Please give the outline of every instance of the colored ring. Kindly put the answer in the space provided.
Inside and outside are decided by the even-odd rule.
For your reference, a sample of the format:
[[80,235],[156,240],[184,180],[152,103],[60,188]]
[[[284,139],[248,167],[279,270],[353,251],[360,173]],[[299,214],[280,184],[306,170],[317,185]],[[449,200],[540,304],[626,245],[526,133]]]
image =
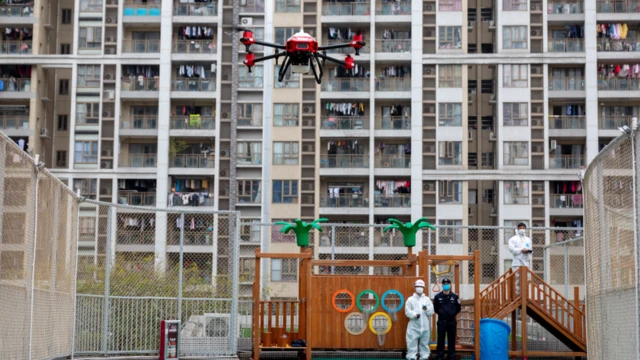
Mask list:
[[[354,308],[355,304],[355,299],[354,295],[350,291],[343,289],[344,290],[339,290],[335,292],[332,298],[332,304],[334,309],[339,312],[344,313],[349,312]],[[340,309],[336,304],[336,299],[338,295],[344,293],[348,294],[351,298],[351,305],[346,309]]]
[[380,301],[378,296],[374,291],[370,290],[364,290],[358,294],[356,301],[357,306],[360,311],[364,313],[367,312],[362,307],[360,303],[360,299],[362,295],[367,294],[372,294],[374,297],[376,301],[374,308],[368,312],[372,312],[374,311],[378,308]]
[[[352,335],[360,335],[366,330],[367,326],[363,314],[358,312],[352,312],[345,318],[344,325],[347,332]],[[360,317],[363,322],[364,325],[361,330],[357,331],[352,331],[347,325],[349,321],[349,320],[354,317]]]
[[[388,314],[387,314],[383,312],[377,312],[370,317],[369,322],[369,327],[372,332],[376,335],[382,335],[386,334],[391,330],[392,326],[392,322]],[[387,320],[388,322],[388,326],[383,333],[378,333],[373,326],[373,322],[374,318],[379,315],[384,316]]]
[[[395,290],[387,290],[383,295],[381,299],[381,305],[384,310],[389,313],[393,313],[397,312],[403,307],[404,303],[404,299],[402,295],[399,291]],[[393,311],[387,308],[387,307],[384,302],[385,298],[389,295],[392,295],[390,294],[395,294],[399,296],[400,300],[400,305]]]

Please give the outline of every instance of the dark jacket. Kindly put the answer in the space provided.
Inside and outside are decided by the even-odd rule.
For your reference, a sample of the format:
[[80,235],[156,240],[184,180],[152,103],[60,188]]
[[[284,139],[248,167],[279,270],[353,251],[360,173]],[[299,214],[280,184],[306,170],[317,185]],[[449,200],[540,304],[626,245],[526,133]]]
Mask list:
[[450,292],[448,295],[443,292],[439,292],[435,297],[434,302],[434,311],[438,316],[438,320],[452,321],[456,319],[456,315],[461,312],[461,306],[459,298],[457,294]]

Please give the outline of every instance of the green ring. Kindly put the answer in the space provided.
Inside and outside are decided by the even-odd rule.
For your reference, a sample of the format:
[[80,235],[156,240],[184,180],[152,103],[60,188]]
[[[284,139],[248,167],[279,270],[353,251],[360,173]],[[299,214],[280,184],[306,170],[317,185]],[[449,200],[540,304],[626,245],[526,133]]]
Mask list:
[[356,301],[357,306],[360,311],[364,313],[365,312],[362,307],[360,301],[361,296],[365,294],[372,294],[376,301],[374,308],[369,312],[373,312],[378,308],[379,304],[379,298],[377,294],[374,291],[370,290],[364,290],[358,294]]

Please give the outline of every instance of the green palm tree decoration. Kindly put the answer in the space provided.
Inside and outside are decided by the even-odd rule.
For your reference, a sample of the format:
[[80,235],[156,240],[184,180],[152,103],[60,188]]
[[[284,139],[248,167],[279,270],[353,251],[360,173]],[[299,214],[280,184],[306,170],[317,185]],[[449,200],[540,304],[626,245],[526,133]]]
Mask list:
[[309,233],[313,227],[322,233],[322,229],[318,223],[322,222],[326,222],[329,220],[325,218],[321,218],[313,221],[314,222],[308,223],[297,219],[293,222],[295,223],[279,222],[274,223],[277,225],[284,225],[280,232],[286,234],[292,230],[295,232],[296,236],[297,245],[301,247],[309,247]]
[[388,223],[389,222],[393,224],[384,228],[384,232],[393,229],[398,229],[403,234],[404,244],[407,247],[414,247],[416,244],[416,235],[418,230],[422,228],[429,228],[435,230],[437,229],[427,221],[427,218],[422,217],[414,223],[408,222],[404,224],[400,221],[396,219],[388,219]]

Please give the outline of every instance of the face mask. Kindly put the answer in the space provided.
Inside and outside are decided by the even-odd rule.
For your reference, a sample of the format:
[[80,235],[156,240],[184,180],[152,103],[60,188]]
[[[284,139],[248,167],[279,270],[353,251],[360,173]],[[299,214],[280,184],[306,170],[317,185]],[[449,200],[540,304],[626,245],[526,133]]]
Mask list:
[[422,294],[424,290],[423,288],[419,287],[418,287],[415,289],[417,294]]
[[524,236],[525,234],[525,230],[521,229],[517,231],[519,232],[517,233],[521,236]]
[[451,287],[451,285],[449,284],[444,284],[443,286],[443,290],[446,291],[450,291]]

